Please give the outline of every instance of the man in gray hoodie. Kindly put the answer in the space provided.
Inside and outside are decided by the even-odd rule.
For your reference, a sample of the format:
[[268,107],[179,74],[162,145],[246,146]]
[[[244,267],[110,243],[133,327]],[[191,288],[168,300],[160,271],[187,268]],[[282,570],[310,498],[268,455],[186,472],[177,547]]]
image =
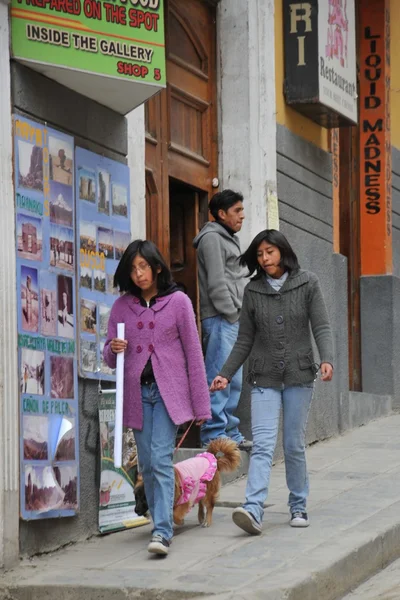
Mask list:
[[[240,267],[239,258],[241,253],[239,240],[236,234],[241,230],[244,218],[243,195],[228,189],[214,195],[209,204],[209,209],[216,222],[207,223],[195,238],[193,244],[197,251],[198,270],[200,294],[200,316],[202,324],[202,332],[206,371],[209,385],[218,374],[234,345],[238,334],[240,312],[246,280],[247,270]],[[240,449],[251,449],[251,443],[245,440],[239,429],[239,420],[234,414],[238,405],[242,384],[242,370],[238,370],[225,390],[213,392],[211,396],[212,418],[201,426],[201,442],[204,447],[213,439],[220,437],[229,437],[238,443]]]

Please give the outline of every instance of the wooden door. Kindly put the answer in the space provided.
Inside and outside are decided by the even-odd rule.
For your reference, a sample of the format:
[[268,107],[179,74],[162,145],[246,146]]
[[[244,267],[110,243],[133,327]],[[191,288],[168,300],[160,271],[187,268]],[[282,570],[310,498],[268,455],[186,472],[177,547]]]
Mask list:
[[198,295],[195,266],[195,253],[191,242],[204,218],[208,201],[213,192],[212,181],[217,175],[217,140],[215,43],[216,39],[215,8],[200,0],[168,0],[166,4],[166,19],[167,89],[146,103],[146,179],[147,237],[156,243],[168,261],[185,260],[185,266],[172,266],[175,271],[179,270],[181,277],[195,308],[198,302]]

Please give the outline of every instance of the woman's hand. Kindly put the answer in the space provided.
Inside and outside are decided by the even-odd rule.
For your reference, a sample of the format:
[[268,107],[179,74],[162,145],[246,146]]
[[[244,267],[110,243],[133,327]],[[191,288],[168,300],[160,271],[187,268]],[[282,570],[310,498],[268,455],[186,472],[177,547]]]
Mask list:
[[331,364],[329,363],[322,363],[320,369],[321,367],[321,380],[324,381],[331,381],[333,376],[333,368]]
[[195,422],[196,426],[200,426],[204,424],[207,420],[208,419],[200,419]]
[[116,354],[120,353],[125,351],[128,344],[127,340],[117,339],[119,338],[113,338],[110,343],[110,347],[113,353]]
[[223,390],[226,388],[229,382],[226,378],[221,376],[217,376],[213,381],[210,387],[211,392]]

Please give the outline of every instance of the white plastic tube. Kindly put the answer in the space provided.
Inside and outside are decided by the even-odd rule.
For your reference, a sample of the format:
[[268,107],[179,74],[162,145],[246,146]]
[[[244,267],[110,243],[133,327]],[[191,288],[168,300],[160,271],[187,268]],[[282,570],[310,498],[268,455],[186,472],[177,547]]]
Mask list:
[[[114,444],[114,464],[116,468],[121,468],[122,464],[122,444],[123,422],[123,396],[124,374],[124,352],[117,353],[116,370],[116,398],[115,421]],[[125,323],[117,323],[117,335],[118,339],[125,339]]]

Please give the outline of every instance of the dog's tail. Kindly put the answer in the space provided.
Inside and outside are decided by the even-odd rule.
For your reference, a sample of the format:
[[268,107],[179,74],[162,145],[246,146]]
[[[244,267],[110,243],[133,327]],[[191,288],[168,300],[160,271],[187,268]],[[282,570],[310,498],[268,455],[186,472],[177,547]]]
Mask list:
[[237,469],[240,464],[241,460],[240,452],[236,443],[231,438],[217,438],[212,440],[208,446],[207,451],[214,455],[217,460],[217,469],[221,472],[231,472]]

